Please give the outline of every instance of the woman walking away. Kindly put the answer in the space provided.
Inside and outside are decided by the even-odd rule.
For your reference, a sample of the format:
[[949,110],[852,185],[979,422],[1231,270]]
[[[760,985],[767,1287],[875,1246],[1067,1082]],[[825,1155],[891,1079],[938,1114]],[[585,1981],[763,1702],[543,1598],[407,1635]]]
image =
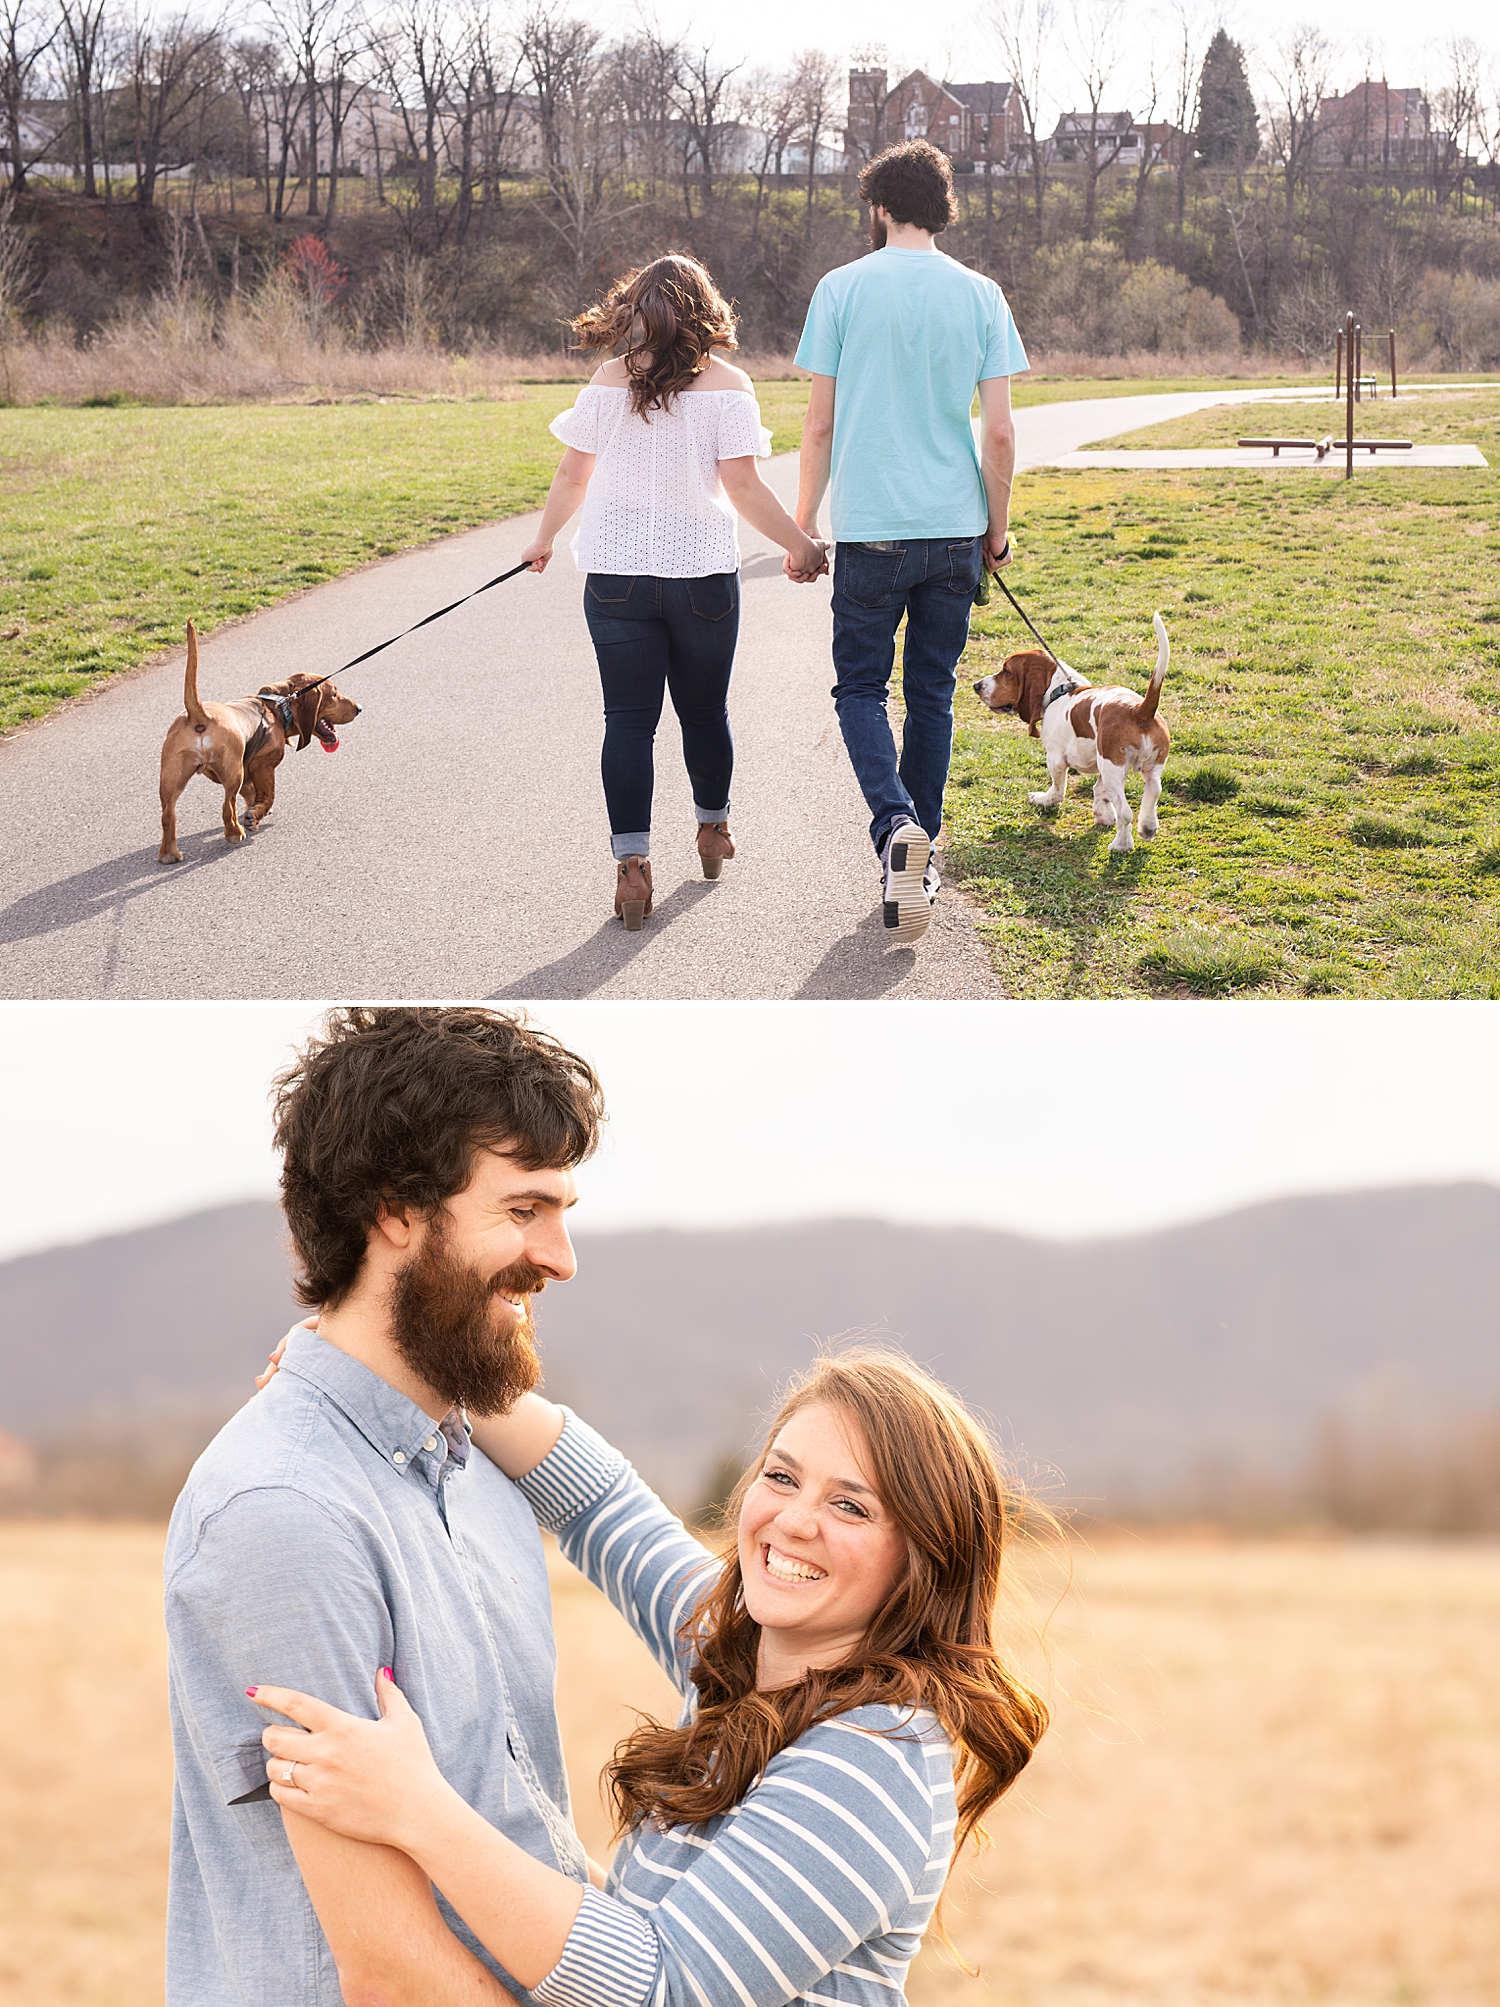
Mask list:
[[[624,1615],[684,1696],[675,1727],[644,1720],[617,1750],[607,1773],[624,1835],[610,1870],[585,1884],[535,1858],[488,1823],[444,1781],[399,1686],[402,1650],[421,1652],[423,1640],[396,1641],[396,1671],[370,1669],[382,1719],[365,1720],[277,1686],[250,1689],[256,1702],[302,1725],[265,1731],[271,1796],[350,1839],[406,1851],[497,1965],[544,2007],[780,2007],[902,2007],[905,1978],[957,1855],[1028,1761],[1046,1725],[1046,1710],[1000,1659],[991,1629],[1011,1508],[986,1435],[954,1395],[901,1358],[866,1354],[824,1359],[789,1396],[730,1505],[737,1533],[725,1555],[695,1540],[607,1443],[568,1412],[530,1393],[504,1415],[472,1421],[473,1444],[514,1481],[542,1526]],[[331,1899],[318,1909],[348,1999],[379,1999],[394,2007],[458,2007],[456,1992],[432,1993],[433,1956],[447,1927],[433,1905],[430,1944],[394,1927],[385,1946],[347,1928]],[[502,2000],[475,1959],[472,2002]]]
[[805,534],[762,482],[755,461],[771,452],[749,377],[714,352],[735,347],[735,316],[704,267],[674,253],[628,275],[571,324],[584,349],[626,351],[603,364],[573,406],[550,426],[567,448],[551,486],[537,537],[522,555],[536,573],[546,569],[559,530],[583,507],[572,550],[585,582],[584,607],[603,686],[605,730],[601,767],[616,865],[615,912],[634,931],[653,907],[649,854],[655,731],[667,692],[678,715],[698,826],[697,847],[705,878],[714,879],[735,851],[728,824],[733,751],[726,701],[740,618],[735,511],[785,550],[798,583],[826,571],[826,546]]

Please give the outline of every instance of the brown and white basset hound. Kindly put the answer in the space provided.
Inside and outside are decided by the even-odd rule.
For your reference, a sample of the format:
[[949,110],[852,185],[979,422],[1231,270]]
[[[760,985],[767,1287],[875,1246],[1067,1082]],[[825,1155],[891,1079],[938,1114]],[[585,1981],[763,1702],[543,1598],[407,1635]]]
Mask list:
[[316,738],[326,752],[336,751],[339,743],[334,726],[349,723],[360,714],[360,706],[339,694],[335,685],[299,672],[252,695],[225,703],[201,701],[197,687],[198,647],[195,626],[188,622],[184,713],[170,725],[162,748],[160,774],[162,838],[157,861],[182,862],[176,829],[176,804],[192,776],[200,773],[224,789],[223,822],[227,841],[236,845],[245,835],[236,807],[237,795],[245,802],[245,820],[252,832],[272,811],[275,792],[275,771],[292,736],[300,752]]
[[1156,712],[1169,660],[1168,635],[1159,611],[1152,618],[1159,645],[1156,665],[1144,696],[1123,687],[1096,688],[1069,666],[1038,648],[1009,655],[999,673],[974,682],[974,690],[994,712],[1014,712],[1043,743],[1051,786],[1028,796],[1033,805],[1055,807],[1064,801],[1070,770],[1098,775],[1093,804],[1095,825],[1117,831],[1109,850],[1125,854],[1133,849],[1131,809],[1125,793],[1125,777],[1134,770],[1145,777],[1138,821],[1141,838],[1151,838],[1158,829],[1157,805],[1171,734]]

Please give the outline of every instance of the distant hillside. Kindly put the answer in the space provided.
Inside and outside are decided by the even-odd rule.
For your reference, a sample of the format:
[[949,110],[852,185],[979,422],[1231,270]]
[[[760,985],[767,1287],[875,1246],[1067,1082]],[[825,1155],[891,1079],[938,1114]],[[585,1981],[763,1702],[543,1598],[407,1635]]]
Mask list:
[[[1384,1380],[1414,1409],[1500,1403],[1500,1190],[1471,1184],[1275,1201],[1199,1224],[1126,1239],[1055,1244],[977,1229],[897,1229],[864,1220],[711,1232],[656,1231],[580,1237],[580,1277],[542,1298],[537,1318],[552,1391],[603,1424],[654,1481],[680,1501],[699,1496],[711,1470],[747,1444],[779,1381],[825,1339],[864,1330],[888,1333],[984,1409],[1027,1464],[1057,1471],[1061,1493],[1120,1502],[1179,1489],[1205,1468],[1287,1470],[1306,1455],[1316,1420]],[[246,1394],[268,1346],[294,1317],[278,1211],[258,1202],[0,1264],[0,1429],[54,1438],[81,1414],[109,1421],[226,1411]]]

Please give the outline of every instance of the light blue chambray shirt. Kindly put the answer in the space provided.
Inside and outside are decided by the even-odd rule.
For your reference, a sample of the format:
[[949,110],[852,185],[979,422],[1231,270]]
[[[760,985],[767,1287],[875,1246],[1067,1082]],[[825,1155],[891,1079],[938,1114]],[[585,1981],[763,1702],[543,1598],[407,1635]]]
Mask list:
[[[533,1512],[517,1488],[473,1447],[456,1412],[439,1424],[348,1354],[299,1329],[272,1384],[236,1414],[196,1463],[171,1519],[165,1569],[171,1714],[176,1766],[168,1927],[167,2007],[342,2007],[337,1974],[266,1786],[261,1732],[270,1718],[244,1695],[249,1684],[284,1684],[373,1719],[375,1670],[386,1664],[423,1720],[439,1767],[469,1804],[533,1856],[585,1881],[586,1858],[572,1827],[554,1697],[555,1657],[545,1559]],[[449,1927],[494,1973],[507,1976],[445,1904]]]

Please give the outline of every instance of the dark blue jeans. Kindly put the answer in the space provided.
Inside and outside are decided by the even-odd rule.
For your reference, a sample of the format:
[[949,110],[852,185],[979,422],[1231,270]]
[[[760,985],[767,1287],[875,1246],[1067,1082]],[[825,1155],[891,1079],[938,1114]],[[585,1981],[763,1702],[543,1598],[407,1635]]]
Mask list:
[[699,822],[727,820],[734,751],[727,713],[727,694],[737,639],[740,586],[736,572],[688,579],[590,573],[585,580],[584,611],[599,665],[604,700],[605,730],[601,767],[615,858],[648,854],[654,779],[653,745],[665,695],[668,691],[680,723],[684,756]]
[[[952,708],[956,666],[967,642],[970,613],[981,570],[981,537],[838,544],[833,569],[833,655],[837,681],[832,692],[846,748],[871,815],[870,833],[878,853],[894,822],[911,817],[934,839],[940,830],[952,739]],[[905,615],[902,676],[905,717],[899,761],[887,710],[896,631]]]

